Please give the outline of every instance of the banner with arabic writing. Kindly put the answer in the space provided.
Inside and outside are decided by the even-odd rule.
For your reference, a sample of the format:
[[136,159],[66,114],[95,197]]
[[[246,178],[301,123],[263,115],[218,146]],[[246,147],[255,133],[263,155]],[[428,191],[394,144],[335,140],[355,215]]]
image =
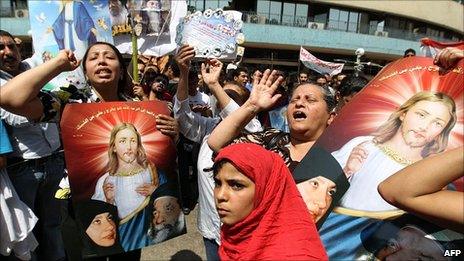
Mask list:
[[[149,102],[114,102],[83,104],[71,104],[66,106],[61,121],[62,135],[73,202],[77,220],[81,230],[83,244],[82,253],[83,257],[102,256],[137,249],[164,241],[181,234],[185,233],[185,222],[179,203],[177,175],[175,169],[176,158],[175,145],[171,138],[161,133],[156,127],[155,117],[160,114],[170,115],[165,102],[151,101]],[[100,226],[95,226],[93,220],[99,220]]]
[[317,72],[321,74],[328,74],[332,76],[338,74],[343,70],[344,64],[342,63],[337,63],[327,62],[319,59],[310,53],[305,49],[302,47],[300,47],[300,53],[299,60],[308,68]]
[[[426,57],[409,57],[395,61],[388,65],[359,93],[346,105],[342,108],[338,116],[315,144],[324,148],[340,163],[350,183],[350,187],[319,231],[330,259],[339,260],[351,260],[377,258],[383,260],[388,254],[403,260],[421,258],[407,255],[406,249],[413,254],[420,254],[427,250],[424,237],[436,232],[424,232],[424,228],[407,218],[387,234],[389,226],[385,220],[395,219],[403,215],[404,211],[386,202],[379,193],[377,187],[385,179],[407,166],[422,159],[447,150],[462,146],[464,142],[464,88],[464,59],[454,68],[445,73],[437,66],[433,64],[433,59]],[[449,233],[442,228],[446,235],[450,235],[443,244],[435,240],[438,245],[429,256],[444,257],[449,243],[464,239],[463,235],[455,232]],[[450,189],[463,190],[463,177],[450,185]],[[424,246],[405,245],[404,242],[419,239],[423,240]],[[422,228],[418,230],[414,228],[415,238],[404,239],[413,226]],[[392,248],[389,242],[399,242],[397,248]]]

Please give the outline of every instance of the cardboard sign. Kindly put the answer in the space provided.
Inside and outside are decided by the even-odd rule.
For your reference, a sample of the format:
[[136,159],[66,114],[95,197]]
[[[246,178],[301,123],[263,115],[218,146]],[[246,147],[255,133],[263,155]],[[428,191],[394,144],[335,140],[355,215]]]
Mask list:
[[187,44],[195,48],[197,58],[207,58],[228,59],[233,60],[237,55],[237,43],[243,43],[244,37],[241,31],[243,24],[241,20],[241,13],[236,11],[224,11],[220,9],[214,10],[209,9],[202,12],[198,11],[185,17],[179,27],[176,42],[180,45]]
[[[175,167],[176,157],[174,144],[171,139],[156,129],[155,117],[159,114],[170,114],[164,102],[113,102],[86,104],[71,104],[66,106],[61,121],[62,135],[73,201],[76,213],[76,219],[82,231],[83,245],[83,256],[88,257],[133,250],[161,242],[181,234],[185,233],[185,224],[179,199]],[[106,232],[100,230],[92,220],[104,220],[107,227]]]

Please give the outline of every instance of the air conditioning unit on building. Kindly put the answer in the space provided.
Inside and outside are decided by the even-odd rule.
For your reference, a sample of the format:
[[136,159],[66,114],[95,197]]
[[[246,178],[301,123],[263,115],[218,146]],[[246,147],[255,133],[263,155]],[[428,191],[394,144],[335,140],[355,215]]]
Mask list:
[[323,30],[325,26],[325,24],[324,23],[308,22],[308,28],[313,29]]
[[15,17],[18,18],[27,18],[29,16],[28,11],[27,9],[16,9],[15,12]]
[[386,31],[375,31],[375,36],[386,37],[388,37],[388,32]]

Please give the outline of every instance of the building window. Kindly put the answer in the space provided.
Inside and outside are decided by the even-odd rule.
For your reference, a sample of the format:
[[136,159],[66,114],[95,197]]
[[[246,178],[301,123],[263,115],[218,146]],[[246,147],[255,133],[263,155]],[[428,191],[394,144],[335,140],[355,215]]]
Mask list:
[[287,2],[283,3],[282,23],[284,25],[288,25],[292,26],[294,25],[295,13],[295,6],[297,6],[293,3],[285,3]]
[[272,1],[270,3],[270,8],[269,17],[270,21],[268,21],[272,24],[280,24],[281,20],[281,14],[282,6],[282,2]]
[[228,0],[189,0],[189,6],[194,8],[196,12],[197,11],[203,11],[207,9],[211,9],[214,10],[219,8],[223,9],[225,7],[229,6]]

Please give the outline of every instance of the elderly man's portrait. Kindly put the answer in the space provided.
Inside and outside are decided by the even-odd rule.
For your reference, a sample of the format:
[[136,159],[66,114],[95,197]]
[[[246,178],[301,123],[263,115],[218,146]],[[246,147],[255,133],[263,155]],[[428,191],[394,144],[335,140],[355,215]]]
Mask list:
[[158,188],[153,195],[150,205],[151,214],[146,221],[148,227],[147,236],[152,243],[159,243],[185,232],[185,226],[184,215],[182,211],[178,195],[172,184],[165,183]]
[[125,5],[120,1],[122,0],[108,0],[108,5],[110,16],[111,26],[118,25],[123,25],[128,24],[128,12]]
[[370,225],[363,229],[360,235],[363,247],[357,252],[356,260],[459,260],[459,257],[446,256],[444,251],[452,249],[464,249],[464,236],[457,232],[448,229],[444,229],[419,218],[409,215],[405,215],[394,220],[377,222]]

